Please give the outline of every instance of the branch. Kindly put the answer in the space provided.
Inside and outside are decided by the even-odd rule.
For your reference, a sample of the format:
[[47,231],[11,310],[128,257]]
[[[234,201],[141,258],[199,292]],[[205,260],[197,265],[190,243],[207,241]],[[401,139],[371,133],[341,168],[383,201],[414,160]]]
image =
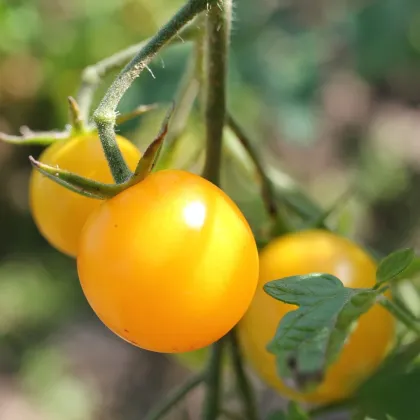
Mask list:
[[197,15],[204,10],[211,4],[216,3],[216,0],[189,0],[175,15],[169,22],[160,29],[156,35],[152,37],[135,57],[128,63],[109,88],[93,115],[94,120],[97,126],[102,145],[113,176],[117,183],[122,183],[132,175],[117,145],[115,137],[114,127],[116,120],[116,109],[123,95],[133,82],[148,65],[162,47],[168,43],[179,31],[183,27]]
[[245,418],[248,420],[258,420],[258,413],[253,391],[247,377],[243,364],[243,360],[240,347],[235,329],[234,329],[228,334],[228,338],[230,342],[230,348],[232,357],[233,367],[236,374],[237,383],[240,394],[241,395],[245,410]]
[[21,134],[20,136],[12,135],[0,132],[0,141],[7,143],[19,145],[34,145],[47,146],[53,143],[58,140],[64,140],[70,137],[70,131],[61,131],[39,132],[35,132],[31,130],[28,127],[24,126],[20,128]]
[[161,419],[179,402],[191,391],[203,382],[205,378],[203,374],[198,375],[193,377],[169,394],[166,398],[162,400],[158,406],[151,410],[144,420],[157,420]]
[[260,157],[252,145],[251,141],[230,113],[227,114],[227,124],[247,152],[252,161],[253,161],[261,181],[261,192],[266,208],[268,215],[275,221],[278,217],[278,210],[276,200],[274,187],[268,175],[265,170]]
[[212,345],[210,358],[207,371],[207,389],[206,398],[204,402],[203,415],[203,420],[216,420],[218,416],[220,407],[221,391],[222,361],[224,342],[223,338]]
[[207,155],[203,172],[203,176],[218,186],[220,182],[220,171],[223,131],[225,123],[226,109],[226,91],[227,63],[229,39],[229,31],[231,15],[231,1],[226,1],[212,7],[208,12],[206,24],[207,37],[206,42],[205,69],[206,73],[205,100],[206,140],[206,151]]
[[[82,81],[77,96],[77,101],[81,110],[82,116],[86,121],[88,118],[94,92],[104,77],[113,70],[120,68],[130,60],[152,40],[150,38],[131,46],[107,58],[85,68],[82,74]],[[174,38],[170,41],[170,45],[175,45],[192,40],[196,37],[197,29],[194,25],[189,25]]]
[[[216,185],[219,186],[223,131],[225,123],[226,97],[226,82],[229,33],[231,16],[231,2],[227,0],[222,4],[213,5],[208,11],[206,18],[206,46],[204,66],[206,82],[204,97],[205,103],[206,147],[206,158],[203,176]],[[221,361],[224,343],[224,337],[211,346],[211,356],[208,369],[208,386],[203,415],[203,420],[217,420],[220,408],[220,397]]]
[[162,148],[161,156],[154,170],[160,170],[168,167],[172,161],[174,156],[182,134],[184,131],[199,90],[199,85],[197,80],[195,77],[195,54],[193,53],[187,64],[184,74],[179,86],[175,101],[177,105],[172,119],[171,130],[166,139],[166,146]]

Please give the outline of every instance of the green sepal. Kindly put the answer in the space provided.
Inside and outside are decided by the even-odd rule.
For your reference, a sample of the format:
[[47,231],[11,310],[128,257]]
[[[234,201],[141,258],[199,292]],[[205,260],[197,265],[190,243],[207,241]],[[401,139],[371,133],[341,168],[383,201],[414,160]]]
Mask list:
[[150,173],[153,169],[159,157],[167,132],[168,132],[169,122],[174,110],[174,102],[168,111],[164,119],[160,130],[157,136],[154,140],[148,147],[139,162],[135,170],[133,175],[127,183],[123,184],[125,187],[134,185],[140,182],[146,178]]
[[122,190],[121,185],[113,184],[105,184],[89,179],[59,168],[44,164],[36,160],[31,155],[29,159],[35,170],[60,185],[72,191],[84,196],[91,198],[103,200],[113,197]]
[[69,110],[70,118],[72,129],[72,135],[75,136],[79,135],[85,132],[85,123],[81,115],[81,114],[78,103],[76,101],[73,97],[69,96],[68,99]]

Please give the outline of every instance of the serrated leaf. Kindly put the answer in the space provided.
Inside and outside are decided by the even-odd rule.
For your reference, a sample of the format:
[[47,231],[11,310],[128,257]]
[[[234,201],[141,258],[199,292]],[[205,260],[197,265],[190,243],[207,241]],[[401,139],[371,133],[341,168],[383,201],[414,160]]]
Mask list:
[[407,248],[394,252],[383,259],[380,263],[376,272],[377,282],[381,284],[394,280],[401,276],[406,269],[410,266],[416,256],[412,248]]
[[322,381],[326,369],[337,357],[354,322],[374,304],[377,294],[373,289],[356,289],[346,288],[338,278],[329,274],[315,273],[307,275],[293,276],[267,283],[264,287],[265,292],[276,299],[286,303],[298,305],[298,309],[287,313],[280,322],[274,338],[267,346],[268,351],[276,355],[278,374],[291,387],[306,390]]

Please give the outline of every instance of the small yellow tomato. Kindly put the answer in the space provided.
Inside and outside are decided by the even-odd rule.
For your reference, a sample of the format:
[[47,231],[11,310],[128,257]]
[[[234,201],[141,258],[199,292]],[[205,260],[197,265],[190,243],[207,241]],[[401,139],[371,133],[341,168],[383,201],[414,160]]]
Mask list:
[[272,298],[263,291],[264,284],[270,281],[290,276],[320,272],[332,274],[339,278],[345,286],[355,288],[369,288],[375,284],[376,266],[371,257],[358,246],[349,240],[323,230],[310,230],[283,236],[272,241],[260,254],[260,276],[256,294],[250,307],[238,326],[240,338],[246,356],[261,378],[279,391],[292,399],[314,403],[326,403],[344,398],[351,394],[359,383],[374,371],[382,361],[393,341],[394,333],[394,319],[387,311],[377,304],[360,318],[356,328],[351,334],[336,362],[328,368],[324,381],[312,392],[303,394],[290,389],[277,376],[275,356],[266,350],[266,346],[273,338],[280,320],[290,311],[296,309],[296,306],[286,304]]
[[[76,258],[80,233],[90,213],[100,205],[102,201],[82,196],[63,187],[33,169],[31,176],[29,188],[31,210],[33,218],[40,232],[50,244],[61,252]],[[94,180],[106,183],[112,183],[113,179],[102,148],[99,137],[95,134],[91,134],[71,138],[63,141],[58,141],[50,146],[40,155],[39,162],[64,169]],[[141,156],[140,151],[130,141],[117,135],[117,142],[124,157],[130,169],[134,170]]]
[[82,232],[77,262],[80,281],[86,297],[93,309],[106,326],[122,338],[144,349],[165,353],[187,352],[205,347],[225,335],[241,318],[251,303],[258,281],[258,254],[254,238],[248,223],[234,202],[221,190],[200,176],[178,170],[163,170],[151,174],[144,180],[107,201],[90,216]]

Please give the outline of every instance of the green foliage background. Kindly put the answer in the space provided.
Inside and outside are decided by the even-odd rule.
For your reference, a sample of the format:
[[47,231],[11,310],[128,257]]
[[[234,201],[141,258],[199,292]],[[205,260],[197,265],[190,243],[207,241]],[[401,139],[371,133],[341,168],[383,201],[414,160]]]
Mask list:
[[[351,184],[356,186],[357,194],[331,219],[341,231],[383,254],[405,245],[418,246],[420,191],[417,187],[420,179],[420,3],[415,0],[293,0],[236,1],[229,75],[229,100],[231,110],[252,136],[278,186],[290,185],[285,174],[296,179],[315,202],[326,208]],[[161,394],[188,372],[163,356],[147,354],[122,343],[102,326],[88,307],[78,284],[73,261],[58,254],[41,238],[30,217],[27,195],[30,166],[26,156],[39,153],[41,149],[0,144],[0,352],[0,418],[7,420],[86,420],[139,418]],[[14,135],[23,124],[41,130],[60,128],[67,122],[67,96],[75,94],[82,68],[153,34],[173,13],[182,2],[178,0],[2,0],[0,4],[0,130]],[[188,46],[182,45],[160,55],[151,68],[156,78],[145,72],[124,98],[119,111],[127,111],[140,104],[171,100],[188,54]],[[254,225],[264,216],[256,188],[227,155],[224,164],[224,184]],[[158,129],[160,116],[156,113],[119,127],[119,131],[143,147]],[[195,115],[178,158],[201,141],[201,132]],[[419,295],[411,283],[401,286],[400,293],[415,313],[420,314]],[[98,100],[115,73],[106,79],[98,94]],[[194,419],[194,405],[190,403],[190,416]]]

